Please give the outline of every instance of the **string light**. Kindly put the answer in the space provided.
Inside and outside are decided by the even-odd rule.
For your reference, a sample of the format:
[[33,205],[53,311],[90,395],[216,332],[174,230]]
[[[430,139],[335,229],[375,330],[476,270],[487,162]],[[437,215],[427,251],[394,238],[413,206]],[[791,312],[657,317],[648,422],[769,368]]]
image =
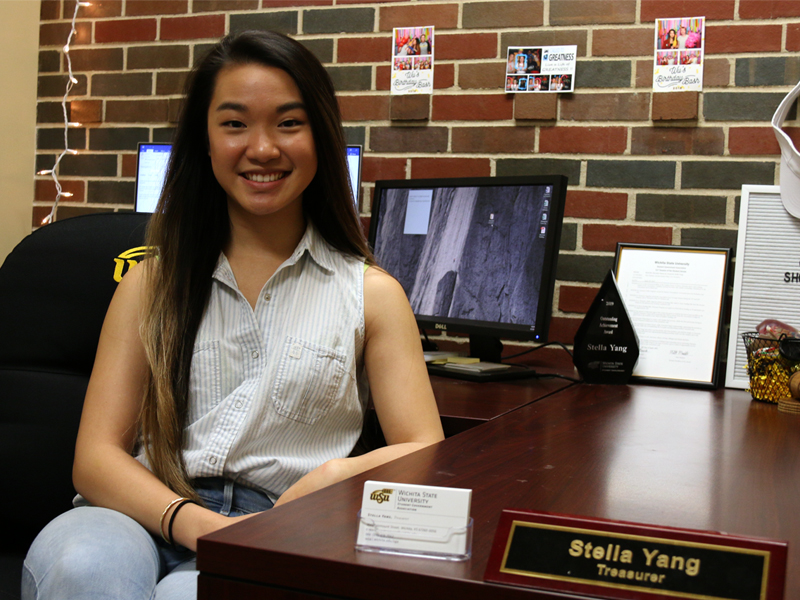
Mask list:
[[66,43],[62,49],[67,61],[68,79],[64,96],[61,103],[64,120],[64,150],[56,159],[53,168],[40,171],[36,175],[51,175],[56,189],[56,195],[50,212],[42,221],[42,225],[51,223],[55,220],[59,200],[63,197],[73,197],[72,193],[64,192],[58,177],[58,168],[63,157],[67,155],[77,155],[77,151],[69,148],[68,136],[69,126],[78,127],[81,123],[69,122],[67,111],[67,100],[72,87],[79,82],[73,75],[70,53],[70,44],[76,32],[76,21],[79,8],[91,6],[90,2],[76,2],[71,24],[71,29]]

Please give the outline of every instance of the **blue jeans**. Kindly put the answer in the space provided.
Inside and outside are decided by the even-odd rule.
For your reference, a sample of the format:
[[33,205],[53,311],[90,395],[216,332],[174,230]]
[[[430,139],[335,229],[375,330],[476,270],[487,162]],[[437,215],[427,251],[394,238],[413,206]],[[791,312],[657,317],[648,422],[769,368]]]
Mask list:
[[[40,599],[133,600],[195,600],[197,595],[196,553],[186,550],[174,550],[159,537],[152,535],[136,521],[117,511],[97,507],[85,506],[75,508],[59,516],[46,526],[33,542],[25,560],[22,578],[22,600]],[[274,504],[265,493],[219,478],[195,479],[195,488],[208,508],[226,516],[238,516],[268,510]]]

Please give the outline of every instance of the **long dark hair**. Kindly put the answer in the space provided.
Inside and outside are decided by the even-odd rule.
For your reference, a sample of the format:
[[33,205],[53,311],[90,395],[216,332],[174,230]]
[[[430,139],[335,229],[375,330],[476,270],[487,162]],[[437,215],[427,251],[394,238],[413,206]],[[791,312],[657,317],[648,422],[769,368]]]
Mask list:
[[151,470],[179,495],[196,499],[182,458],[183,432],[187,419],[189,379],[194,342],[210,294],[213,269],[231,234],[225,192],[214,177],[208,152],[208,111],[219,71],[231,65],[254,63],[282,69],[293,78],[303,98],[319,159],[317,172],[303,194],[303,212],[330,245],[344,253],[372,260],[354,205],[347,173],[344,136],[333,84],[319,61],[301,44],[284,35],[267,31],[249,31],[224,37],[194,69],[187,82],[185,101],[177,128],[163,193],[148,228],[148,243],[157,259],[148,261],[147,274],[148,296],[142,320],[142,338],[151,371],[140,417],[142,440]]

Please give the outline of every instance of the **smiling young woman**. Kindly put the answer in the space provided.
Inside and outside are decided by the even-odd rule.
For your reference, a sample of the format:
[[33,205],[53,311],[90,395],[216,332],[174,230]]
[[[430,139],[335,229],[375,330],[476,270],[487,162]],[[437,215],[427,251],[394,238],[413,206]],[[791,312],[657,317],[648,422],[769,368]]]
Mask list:
[[[443,439],[442,430],[424,363],[414,318],[400,284],[374,266],[353,204],[346,169],[344,140],[334,89],[323,67],[300,43],[271,32],[248,32],[224,38],[201,62],[191,76],[162,197],[150,223],[148,242],[155,255],[129,272],[119,286],[106,316],[81,420],[73,473],[77,507],[54,520],[38,536],[26,557],[22,598],[196,598],[195,550],[198,537]],[[370,393],[388,446],[358,456],[355,451]]]

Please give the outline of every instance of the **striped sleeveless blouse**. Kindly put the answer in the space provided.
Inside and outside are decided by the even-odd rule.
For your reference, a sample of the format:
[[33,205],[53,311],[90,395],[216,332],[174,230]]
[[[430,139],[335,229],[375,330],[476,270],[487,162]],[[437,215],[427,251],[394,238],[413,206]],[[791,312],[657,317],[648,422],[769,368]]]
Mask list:
[[188,425],[186,429],[184,457],[190,478],[223,477],[266,491],[274,500],[305,474],[330,459],[348,457],[360,436],[369,390],[363,363],[364,337],[364,302],[363,297],[364,259],[346,255],[332,248],[309,222],[304,236],[292,255],[263,286],[254,310],[239,290],[226,256],[221,255],[214,273],[210,299],[197,336],[191,370]]

